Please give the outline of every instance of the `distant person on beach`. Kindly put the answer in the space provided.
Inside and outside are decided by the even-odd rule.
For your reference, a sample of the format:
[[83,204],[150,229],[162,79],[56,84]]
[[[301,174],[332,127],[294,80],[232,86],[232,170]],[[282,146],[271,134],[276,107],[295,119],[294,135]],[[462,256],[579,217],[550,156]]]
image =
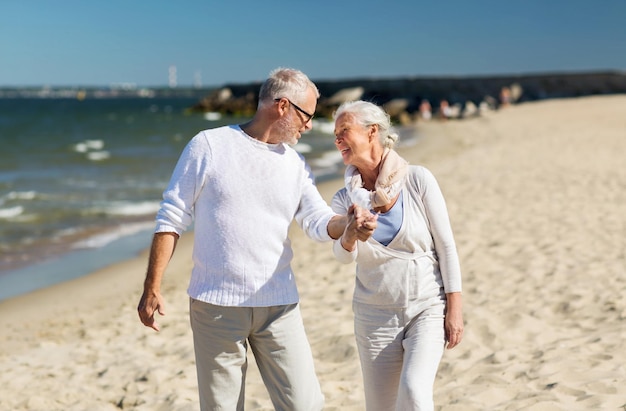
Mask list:
[[439,108],[439,117],[441,120],[445,120],[449,119],[453,116],[453,112],[452,108],[447,100],[444,99],[440,101]]
[[430,103],[427,99],[423,99],[420,104],[419,106],[419,110],[420,116],[423,120],[430,120],[432,117],[432,108]]
[[281,68],[273,71],[261,87],[257,111],[249,122],[202,131],[188,143],[177,164],[168,187],[164,192],[151,249],[144,290],[137,310],[144,326],[159,330],[153,314],[164,314],[164,300],[161,294],[162,278],[180,235],[194,222],[193,268],[188,289],[201,410],[243,410],[248,344],[252,350],[261,374],[275,408],[281,410],[321,410],[324,402],[299,309],[299,296],[290,262],[293,254],[288,236],[289,227],[294,219],[308,236],[317,241],[329,241],[340,237],[347,225],[364,240],[373,232],[375,220],[363,221],[358,209],[339,215],[335,214],[317,191],[312,174],[301,155],[289,146],[296,144],[302,133],[310,128],[320,91],[306,75],[298,70]]
[[398,136],[391,132],[390,116],[377,105],[363,101],[342,103],[335,113],[335,143],[347,167],[345,173],[345,187],[335,193],[331,206],[336,213],[345,214],[353,203],[378,215],[377,228],[367,242],[357,242],[356,233],[345,232],[333,247],[336,258],[343,263],[356,262],[356,281],[353,303],[356,339],[362,369],[367,410],[433,410],[433,387],[438,367],[446,345],[450,349],[459,344],[463,335],[463,327],[460,265],[444,198],[437,182],[429,170],[421,166],[409,165],[393,148]]
[[500,108],[507,107],[511,104],[511,92],[509,88],[505,86],[501,88],[500,93]]

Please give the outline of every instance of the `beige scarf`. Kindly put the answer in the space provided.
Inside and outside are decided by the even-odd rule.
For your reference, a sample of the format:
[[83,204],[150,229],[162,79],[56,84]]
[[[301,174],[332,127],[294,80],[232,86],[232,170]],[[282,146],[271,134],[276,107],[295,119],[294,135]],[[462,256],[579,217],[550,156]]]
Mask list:
[[353,203],[369,210],[389,204],[396,196],[400,192],[407,174],[408,162],[398,155],[394,149],[385,148],[382,156],[379,174],[375,183],[375,191],[370,191],[364,188],[361,175],[356,167],[349,165],[346,169],[344,176],[345,185],[349,196]]

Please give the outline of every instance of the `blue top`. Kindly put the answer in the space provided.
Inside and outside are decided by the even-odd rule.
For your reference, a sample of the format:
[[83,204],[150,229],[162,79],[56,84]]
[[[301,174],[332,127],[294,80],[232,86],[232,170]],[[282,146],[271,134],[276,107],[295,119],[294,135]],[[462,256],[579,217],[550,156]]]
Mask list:
[[401,227],[403,218],[403,196],[401,192],[394,206],[386,213],[379,213],[378,218],[378,224],[373,234],[373,238],[380,243],[386,246],[394,239]]

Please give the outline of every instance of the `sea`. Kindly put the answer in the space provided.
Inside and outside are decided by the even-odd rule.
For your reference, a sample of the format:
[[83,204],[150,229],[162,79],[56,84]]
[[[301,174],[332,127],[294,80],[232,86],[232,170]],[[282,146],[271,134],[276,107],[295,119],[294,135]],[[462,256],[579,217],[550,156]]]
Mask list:
[[[0,300],[12,297],[85,275],[108,265],[131,258],[149,247],[154,227],[154,218],[178,157],[189,140],[201,130],[245,122],[249,118],[224,116],[217,113],[192,112],[188,109],[198,101],[193,98],[172,97],[152,98],[87,98],[0,98]],[[295,148],[306,158],[318,182],[342,176],[344,166],[334,144],[333,125],[330,121],[313,119],[313,129],[304,134]]]

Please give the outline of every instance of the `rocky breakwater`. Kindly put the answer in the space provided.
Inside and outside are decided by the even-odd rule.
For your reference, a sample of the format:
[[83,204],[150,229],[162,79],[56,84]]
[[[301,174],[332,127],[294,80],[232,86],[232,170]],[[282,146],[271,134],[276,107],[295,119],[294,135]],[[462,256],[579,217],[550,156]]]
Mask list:
[[[321,93],[315,116],[330,118],[334,110],[344,101],[363,99],[383,105],[395,121],[404,124],[433,115],[448,118],[457,118],[478,115],[485,110],[495,110],[504,105],[543,99],[577,97],[593,95],[626,93],[626,72],[609,71],[605,72],[565,73],[460,77],[430,77],[364,78],[337,80],[314,80]],[[227,84],[216,89],[193,106],[190,110],[245,116],[251,116],[256,109],[261,82],[244,84]]]

